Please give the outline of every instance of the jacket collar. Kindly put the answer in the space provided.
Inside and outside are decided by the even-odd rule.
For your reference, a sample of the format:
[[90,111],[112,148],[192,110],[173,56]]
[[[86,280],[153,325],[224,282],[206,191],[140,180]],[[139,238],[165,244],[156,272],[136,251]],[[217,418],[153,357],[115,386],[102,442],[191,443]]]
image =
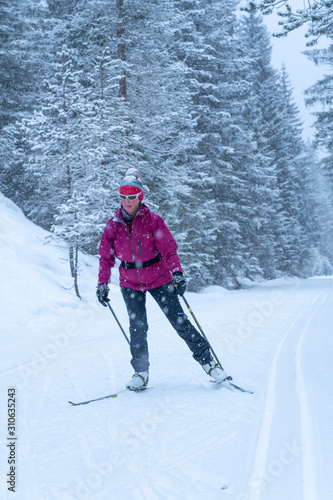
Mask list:
[[[148,207],[143,203],[141,203],[141,205],[138,210],[133,217],[132,221],[133,223],[133,219],[138,215],[144,215],[150,211]],[[114,221],[115,220],[119,222],[125,222],[122,211],[122,207],[120,207],[116,212],[114,217]]]

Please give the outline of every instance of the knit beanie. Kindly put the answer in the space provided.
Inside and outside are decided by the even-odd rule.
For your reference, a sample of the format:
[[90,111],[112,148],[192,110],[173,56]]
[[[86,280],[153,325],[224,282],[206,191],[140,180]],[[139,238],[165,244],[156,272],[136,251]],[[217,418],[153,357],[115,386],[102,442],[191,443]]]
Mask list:
[[122,194],[128,195],[141,193],[138,200],[142,201],[144,197],[142,181],[139,177],[139,173],[137,169],[133,168],[127,169],[127,171],[123,179],[119,188],[119,193]]

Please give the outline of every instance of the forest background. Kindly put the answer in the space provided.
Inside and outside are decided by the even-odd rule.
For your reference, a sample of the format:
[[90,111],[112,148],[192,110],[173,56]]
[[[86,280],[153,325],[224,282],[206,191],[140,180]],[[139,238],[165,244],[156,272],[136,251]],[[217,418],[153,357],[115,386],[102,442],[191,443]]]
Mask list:
[[[178,243],[180,256],[191,290],[214,284],[230,288],[239,288],[246,279],[257,280],[288,276],[306,277],[322,273],[333,274],[333,208],[332,204],[333,156],[333,114],[332,75],[326,75],[307,91],[306,101],[309,106],[322,106],[316,113],[314,143],[305,143],[302,137],[302,123],[286,70],[274,70],[271,61],[271,41],[260,12],[269,9],[275,2],[264,0],[250,3],[246,12],[240,13],[238,2],[234,0],[19,0],[0,0],[0,90],[0,191],[20,206],[29,218],[68,244],[70,269],[75,289],[79,296],[79,251],[95,254],[105,224],[119,204],[117,194],[120,181],[127,169],[133,166],[139,170],[144,184],[146,203],[166,220]],[[330,40],[333,36],[330,21],[323,30],[323,19],[306,9],[296,15],[287,9],[284,33],[310,21],[308,57],[317,64],[333,65],[333,45],[317,50],[314,41],[323,34]],[[332,2],[316,2],[332,20]]]

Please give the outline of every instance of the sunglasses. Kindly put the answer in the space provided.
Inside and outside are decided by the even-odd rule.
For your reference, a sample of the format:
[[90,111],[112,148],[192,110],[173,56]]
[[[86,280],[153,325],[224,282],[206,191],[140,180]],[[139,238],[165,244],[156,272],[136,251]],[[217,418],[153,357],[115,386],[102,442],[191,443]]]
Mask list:
[[140,191],[139,193],[130,195],[119,194],[119,196],[121,200],[125,200],[127,199],[131,201],[135,200],[142,194]]

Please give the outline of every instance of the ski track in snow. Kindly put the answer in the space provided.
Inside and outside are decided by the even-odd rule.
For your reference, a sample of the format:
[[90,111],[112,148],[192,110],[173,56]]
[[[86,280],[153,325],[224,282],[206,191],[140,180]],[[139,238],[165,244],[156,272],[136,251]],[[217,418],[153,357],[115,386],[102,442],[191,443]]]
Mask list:
[[280,402],[277,397],[278,375],[281,364],[285,367],[285,363],[281,363],[281,358],[285,355],[283,349],[294,333],[298,337],[296,349],[292,354],[295,371],[295,380],[290,376],[290,384],[295,384],[294,388],[297,393],[299,404],[299,411],[298,420],[300,431],[300,443],[292,442],[294,458],[298,458],[296,454],[301,453],[301,469],[298,481],[299,488],[297,498],[294,493],[293,499],[308,500],[322,500],[318,497],[317,478],[317,469],[315,447],[314,443],[315,435],[313,428],[313,419],[311,415],[311,404],[308,392],[308,381],[305,374],[306,370],[303,366],[303,343],[312,320],[326,301],[328,294],[316,294],[311,305],[310,312],[301,311],[292,323],[280,342],[273,358],[268,379],[267,390],[260,428],[255,451],[252,472],[249,482],[248,494],[241,498],[252,500],[273,499],[272,493],[265,493],[267,479],[265,475],[269,469],[274,470],[272,466],[276,467],[275,474],[279,477],[279,466],[283,471],[283,465],[289,465],[288,461],[292,460],[291,456],[287,459],[287,453],[280,455],[281,464],[276,464],[277,460],[270,462],[269,453],[270,444],[275,435],[273,419],[274,413]]
[[303,341],[309,325],[313,317],[318,311],[322,305],[326,302],[327,294],[323,298],[319,297],[320,302],[318,306],[310,315],[298,341],[295,360],[296,362],[296,386],[298,393],[300,404],[300,428],[302,447],[303,451],[302,456],[302,482],[303,500],[317,500],[317,476],[316,472],[317,466],[315,456],[314,434],[311,413],[311,406],[307,389],[307,383],[303,368]]

